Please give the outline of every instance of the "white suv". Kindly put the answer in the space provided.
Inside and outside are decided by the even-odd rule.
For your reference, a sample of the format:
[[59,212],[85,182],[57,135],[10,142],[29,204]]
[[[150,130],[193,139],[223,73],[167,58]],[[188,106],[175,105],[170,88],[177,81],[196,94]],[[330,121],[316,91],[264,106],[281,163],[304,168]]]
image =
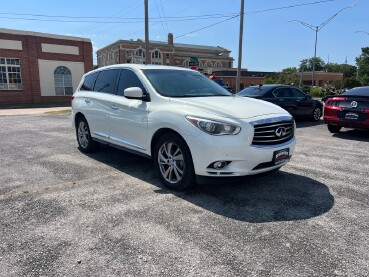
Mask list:
[[122,64],[97,69],[84,75],[72,101],[72,115],[80,150],[84,152],[93,152],[100,142],[135,153],[153,158],[156,172],[164,185],[173,189],[183,189],[195,184],[195,176],[221,177],[250,175],[279,169],[288,162],[295,149],[295,124],[291,115],[281,108],[273,104],[259,100],[235,96],[199,72],[187,69],[166,66]]

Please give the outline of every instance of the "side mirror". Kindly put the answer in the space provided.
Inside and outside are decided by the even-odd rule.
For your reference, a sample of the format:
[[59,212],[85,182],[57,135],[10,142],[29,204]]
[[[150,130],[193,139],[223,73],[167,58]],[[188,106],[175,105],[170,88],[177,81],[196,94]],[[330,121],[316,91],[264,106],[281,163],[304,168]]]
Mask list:
[[310,95],[306,95],[306,99],[312,99],[312,96]]
[[128,99],[138,99],[142,100],[144,96],[143,93],[142,89],[138,87],[131,87],[124,90],[124,96]]

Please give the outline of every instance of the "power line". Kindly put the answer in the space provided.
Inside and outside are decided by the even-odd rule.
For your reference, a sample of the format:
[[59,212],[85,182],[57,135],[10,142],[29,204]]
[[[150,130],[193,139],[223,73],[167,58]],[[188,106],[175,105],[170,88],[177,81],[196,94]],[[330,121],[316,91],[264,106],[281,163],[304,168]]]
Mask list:
[[[314,5],[323,3],[337,1],[335,0],[320,0],[322,1],[317,1],[313,2],[298,4],[287,6],[272,8],[256,11],[252,12],[244,13],[244,15],[248,15],[255,14],[263,13],[278,10],[287,9],[299,7],[303,6]],[[236,15],[225,20],[219,21],[209,25],[205,26],[201,28],[187,33],[176,37],[177,38],[183,37],[196,32],[199,31],[206,29],[219,24],[230,20],[240,16],[238,13],[237,15]]]
[[190,32],[179,36],[175,37],[176,39],[181,37],[186,36],[193,33],[206,29],[219,24],[233,19],[237,17],[239,17],[239,15],[237,15],[232,17],[231,17],[227,19],[217,22],[207,26],[201,28]]
[[165,13],[162,0],[160,0],[161,7],[163,15],[164,18],[167,31],[168,34],[169,32],[169,30],[167,22]]
[[278,10],[293,8],[305,6],[320,4],[328,2],[333,2],[337,0],[320,0],[322,1],[318,1],[306,3],[292,5],[280,7],[266,9],[252,12],[245,13],[245,15],[251,14],[255,14],[267,12]]
[[[33,14],[23,13],[6,13],[2,12],[0,15],[23,16],[54,18],[56,22],[56,20],[67,19],[80,19],[76,21],[61,21],[64,22],[91,22],[106,23],[106,21],[92,20],[87,19],[113,19],[111,18],[117,19],[137,21],[144,21],[144,17],[116,17],[108,16],[110,17],[87,16],[76,16],[54,15]],[[180,16],[169,16],[165,18],[170,19],[186,19],[191,20],[199,18],[216,18],[227,17],[232,15],[236,15],[238,13],[231,13],[229,14],[206,14],[202,15]],[[159,17],[151,17],[151,19],[158,20],[162,20],[162,17],[159,13]],[[23,17],[18,18],[12,17],[4,17],[2,18],[17,19],[28,19]],[[47,21],[47,19],[37,19],[43,21]],[[158,4],[155,8],[159,11]],[[162,6],[163,14],[164,14],[164,10]],[[32,20],[37,20],[35,19],[29,18]],[[53,19],[49,21],[54,21]],[[161,4],[162,5],[162,1]]]

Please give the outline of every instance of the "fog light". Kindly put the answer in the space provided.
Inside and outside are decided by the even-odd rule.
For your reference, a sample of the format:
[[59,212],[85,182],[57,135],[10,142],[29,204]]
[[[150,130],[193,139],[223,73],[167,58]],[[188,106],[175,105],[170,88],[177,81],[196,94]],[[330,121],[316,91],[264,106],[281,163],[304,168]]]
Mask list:
[[224,161],[217,161],[209,165],[209,168],[218,169],[222,169],[226,167],[230,162]]

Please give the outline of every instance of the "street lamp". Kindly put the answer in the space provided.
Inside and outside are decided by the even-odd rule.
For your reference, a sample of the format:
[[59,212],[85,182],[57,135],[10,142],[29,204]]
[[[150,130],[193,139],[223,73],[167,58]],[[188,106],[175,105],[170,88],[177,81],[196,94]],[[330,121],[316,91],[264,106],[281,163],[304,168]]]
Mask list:
[[314,31],[315,33],[315,39],[314,58],[313,64],[312,79],[312,86],[314,86],[315,80],[315,72],[316,52],[317,44],[318,32],[325,26],[335,17],[344,10],[350,8],[357,6],[354,4],[343,8],[330,17],[318,26],[314,26],[310,24],[297,20],[291,20],[287,22],[297,22],[310,29]]

